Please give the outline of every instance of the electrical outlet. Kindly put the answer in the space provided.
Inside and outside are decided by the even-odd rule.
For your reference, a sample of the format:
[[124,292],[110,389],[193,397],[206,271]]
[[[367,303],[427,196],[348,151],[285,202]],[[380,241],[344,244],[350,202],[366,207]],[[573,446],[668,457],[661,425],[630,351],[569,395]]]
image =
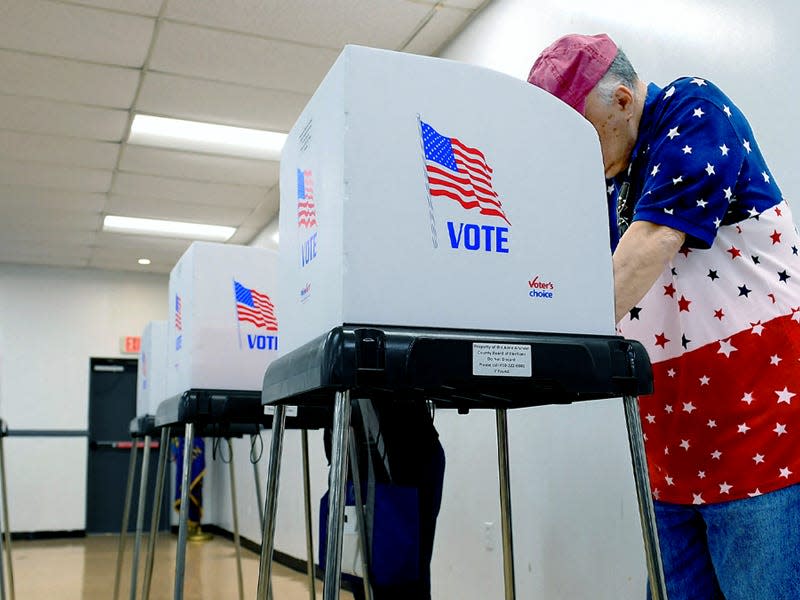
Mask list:
[[484,546],[487,551],[491,551],[495,549],[496,545],[496,528],[494,522],[483,522],[483,542]]

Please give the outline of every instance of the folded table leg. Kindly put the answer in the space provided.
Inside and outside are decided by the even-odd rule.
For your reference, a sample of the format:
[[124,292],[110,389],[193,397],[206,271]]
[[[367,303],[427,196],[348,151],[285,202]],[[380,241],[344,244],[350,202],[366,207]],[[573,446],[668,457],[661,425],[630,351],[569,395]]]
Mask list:
[[336,392],[333,422],[331,458],[331,464],[329,476],[329,498],[328,531],[326,547],[326,565],[323,592],[323,600],[332,600],[339,597],[341,578],[341,565],[344,511],[346,483],[348,447],[347,441],[352,409],[349,390],[341,392]]
[[9,521],[8,500],[7,495],[6,474],[3,443],[3,436],[0,436],[0,484],[2,491],[3,529],[7,561],[8,563],[8,586],[11,600],[15,600],[15,591],[14,576],[11,547],[11,531]]
[[231,438],[226,439],[230,455],[229,469],[231,492],[232,515],[234,532],[234,540],[236,559],[239,600],[244,600],[244,588],[242,567],[241,554],[241,545],[239,531],[238,512],[235,477],[234,458],[234,453]]
[[159,449],[159,460],[157,469],[156,480],[151,512],[151,522],[145,566],[142,594],[142,600],[149,600],[154,562],[155,547],[160,517],[164,485],[164,481],[166,476],[166,465],[169,453],[168,447],[170,432],[170,427],[166,426],[162,428]]
[[130,600],[136,600],[137,596],[138,570],[144,516],[146,501],[146,490],[149,467],[149,460],[151,436],[149,434],[144,437],[144,446],[140,476],[140,483],[138,501],[135,537],[131,571],[130,593],[129,596]]
[[512,516],[510,490],[509,461],[509,450],[507,422],[507,414],[506,409],[496,409],[496,418],[498,453],[499,484],[503,547],[504,582],[505,600],[515,600],[515,580],[513,546]]
[[194,423],[186,423],[184,441],[184,447],[182,471],[181,498],[179,517],[179,529],[176,556],[176,567],[173,600],[182,600],[184,583],[185,571],[186,548],[188,533],[188,510],[190,501],[189,496],[190,474],[194,436]]
[[307,571],[309,590],[309,596],[310,600],[316,600],[315,573],[315,563],[312,530],[313,522],[311,508],[310,486],[309,463],[308,438],[308,429],[301,429],[301,436],[302,453],[303,471],[303,483],[305,514],[306,544],[307,550]]
[[130,514],[130,509],[132,497],[138,447],[134,440],[131,447],[126,488],[126,492],[123,510],[122,522],[118,547],[117,560],[114,585],[113,600],[118,600],[120,584],[122,565]]
[[268,468],[266,496],[262,524],[262,544],[260,560],[257,596],[257,600],[266,600],[271,592],[271,570],[274,541],[280,466],[285,427],[286,407],[280,404],[276,409],[273,417],[271,445]]

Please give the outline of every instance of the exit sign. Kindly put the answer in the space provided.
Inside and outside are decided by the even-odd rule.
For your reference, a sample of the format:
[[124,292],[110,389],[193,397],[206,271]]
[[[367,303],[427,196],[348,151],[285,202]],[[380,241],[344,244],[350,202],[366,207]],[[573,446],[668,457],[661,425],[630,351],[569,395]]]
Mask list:
[[128,354],[138,354],[141,349],[141,336],[126,336],[121,338],[120,339],[120,349],[121,353]]

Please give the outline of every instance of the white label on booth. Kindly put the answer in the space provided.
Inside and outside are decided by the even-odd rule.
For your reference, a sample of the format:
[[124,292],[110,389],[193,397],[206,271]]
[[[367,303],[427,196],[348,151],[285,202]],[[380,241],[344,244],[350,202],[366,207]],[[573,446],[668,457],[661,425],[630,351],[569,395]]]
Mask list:
[[[286,405],[285,416],[288,417],[297,417],[298,413],[298,406],[290,406]],[[276,410],[276,405],[264,405],[264,415],[274,415]]]
[[473,343],[473,375],[488,376],[530,377],[532,373],[531,345],[510,344]]

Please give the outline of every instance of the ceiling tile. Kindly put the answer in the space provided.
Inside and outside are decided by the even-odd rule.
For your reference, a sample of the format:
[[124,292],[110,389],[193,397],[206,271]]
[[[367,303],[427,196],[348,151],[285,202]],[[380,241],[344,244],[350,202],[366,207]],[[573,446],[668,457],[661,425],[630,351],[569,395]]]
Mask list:
[[79,168],[20,161],[0,160],[0,181],[10,185],[29,185],[39,187],[53,188],[89,192],[103,192],[108,191],[111,181],[111,171],[109,170]]
[[0,95],[0,110],[5,128],[13,130],[118,142],[126,131],[128,123],[128,111],[90,107],[55,102],[48,100],[34,99],[17,96]]
[[463,9],[442,7],[438,9],[433,17],[403,49],[407,52],[426,55],[432,55],[440,48],[464,26],[472,13]]
[[165,17],[191,23],[227,29],[316,46],[323,46],[338,50],[347,43],[394,49],[406,39],[432,7],[421,3],[392,0],[294,0],[230,0],[224,3],[217,0],[171,0],[167,7]]
[[[278,214],[278,163],[125,145],[131,110],[148,114],[288,132],[346,42],[396,50],[425,23],[406,49],[426,54],[434,51],[462,27],[473,10],[485,0],[233,0],[0,0],[0,243],[0,262],[89,267],[133,272],[168,273],[190,244],[189,240],[99,232],[103,213],[211,223],[238,227],[232,241],[247,244]],[[152,39],[157,15],[164,11],[157,41]],[[152,42],[153,50],[145,75],[139,73]],[[146,268],[135,263],[142,256],[154,261]]]
[[111,195],[106,206],[106,213],[123,216],[140,216],[145,215],[149,218],[194,222],[237,227],[251,214],[253,209],[249,208],[180,203],[162,199]]
[[[491,0],[445,0],[442,6],[466,9],[473,11],[478,11],[483,9],[484,5],[488,5]],[[436,0],[431,0],[430,4],[436,4]]]
[[88,246],[93,243],[98,234],[94,231],[84,230],[72,230],[63,232],[54,240],[52,232],[38,227],[22,227],[4,228],[0,227],[0,253],[8,253],[19,244],[23,248],[25,244],[42,246],[42,252],[48,252],[49,248],[63,245],[76,246]]
[[208,79],[312,94],[339,54],[338,50],[311,47],[166,22],[161,27],[150,64],[153,70]]
[[4,48],[65,57],[99,63],[139,67],[143,65],[151,41],[155,19],[129,15],[103,10],[40,0],[4,0],[0,13],[0,39]]
[[[170,238],[164,237],[131,235],[101,232],[97,236],[90,258],[91,265],[101,268],[121,268],[126,270],[169,273],[174,266],[191,244],[192,240]],[[138,258],[149,258],[153,263],[145,267],[138,265]]]
[[136,262],[140,258],[148,258],[152,261],[166,263],[171,263],[172,267],[191,244],[191,240],[186,240],[179,245],[171,246],[161,245],[149,238],[136,244],[122,245],[106,242],[96,245],[92,257],[104,257],[108,259]]
[[92,251],[87,244],[80,241],[61,241],[54,243],[47,240],[33,239],[24,239],[8,240],[4,237],[0,242],[0,262],[18,262],[38,264],[55,264],[59,265],[81,263],[77,266],[86,266]]
[[144,266],[137,263],[138,258],[132,255],[128,255],[117,258],[106,256],[96,250],[88,261],[87,266],[91,268],[118,271],[128,271],[140,273],[169,274],[177,261],[153,261],[151,264]]
[[144,79],[137,103],[137,112],[184,119],[285,132],[289,131],[311,97],[307,94],[276,90],[268,90],[238,85],[149,72]]
[[167,254],[174,252],[183,253],[193,240],[165,237],[167,236],[152,236],[127,234],[112,232],[99,232],[95,238],[94,246],[101,249],[112,251],[119,251],[123,250],[137,252],[147,249],[158,253]]
[[22,160],[81,167],[111,169],[115,167],[120,146],[116,143],[95,141],[64,137],[60,137],[0,130],[0,159]]
[[95,213],[64,210],[51,210],[44,213],[33,210],[20,210],[19,208],[7,209],[0,207],[0,221],[3,229],[29,229],[34,228],[52,232],[62,230],[97,231],[101,223],[99,212]]
[[164,0],[72,0],[73,3],[119,11],[134,14],[155,17],[159,12]]
[[55,250],[51,253],[47,254],[31,255],[15,253],[6,257],[0,250],[0,263],[5,263],[27,265],[43,265],[53,267],[88,267],[88,258],[80,257],[69,257],[61,252]]
[[[153,198],[160,198],[188,204],[214,205],[223,207],[228,206],[253,208],[262,201],[266,192],[264,187],[197,182],[195,181],[126,173],[119,173],[115,179],[112,193],[129,196],[141,196]],[[143,214],[138,216],[147,216]]]
[[58,58],[39,56],[26,53],[0,50],[0,88],[7,94],[46,98],[82,104],[129,109],[133,101],[140,73],[137,69],[99,65]]
[[55,210],[67,210],[101,212],[107,198],[104,193],[85,193],[51,189],[39,187],[11,185],[3,184],[0,188],[0,208],[15,208],[23,210],[48,211]]
[[254,160],[160,149],[129,144],[125,147],[120,164],[120,171],[220,183],[228,183],[248,185],[271,186],[277,183],[279,167],[278,161]]

